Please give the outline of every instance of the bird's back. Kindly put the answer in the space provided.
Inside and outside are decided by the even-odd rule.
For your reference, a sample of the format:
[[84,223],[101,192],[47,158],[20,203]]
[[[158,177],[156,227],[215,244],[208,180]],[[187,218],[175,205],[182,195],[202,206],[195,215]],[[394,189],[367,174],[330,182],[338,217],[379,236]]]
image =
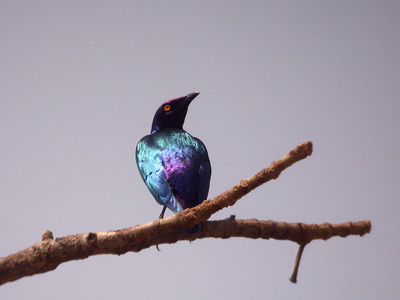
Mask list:
[[209,185],[211,174],[211,167],[207,151],[205,146],[202,142],[185,131],[180,129],[164,129],[144,137],[137,145],[136,154],[137,163],[141,176],[155,199],[162,205],[166,206],[176,213],[183,209],[193,207],[204,201],[208,195]]

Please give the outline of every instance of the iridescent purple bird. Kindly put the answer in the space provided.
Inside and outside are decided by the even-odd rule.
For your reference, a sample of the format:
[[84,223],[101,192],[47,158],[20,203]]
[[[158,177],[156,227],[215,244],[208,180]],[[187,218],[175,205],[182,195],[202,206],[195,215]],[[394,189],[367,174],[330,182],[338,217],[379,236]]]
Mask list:
[[163,208],[159,218],[163,218],[166,208],[168,208],[175,213],[177,213],[184,209],[193,207],[201,203],[207,198],[209,189],[211,173],[211,167],[206,147],[200,139],[194,137],[184,130],[183,126],[189,105],[193,99],[197,97],[200,93],[191,93],[189,95],[168,101],[161,105],[155,113],[150,134],[142,138],[137,145],[136,150],[136,160],[140,174],[147,187],[155,199]]

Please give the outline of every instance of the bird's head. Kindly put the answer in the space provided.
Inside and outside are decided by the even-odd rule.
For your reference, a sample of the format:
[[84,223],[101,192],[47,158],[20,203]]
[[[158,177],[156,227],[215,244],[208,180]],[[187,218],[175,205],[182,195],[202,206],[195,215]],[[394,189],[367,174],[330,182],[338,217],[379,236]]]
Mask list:
[[155,133],[157,131],[161,129],[171,128],[182,129],[188,108],[189,105],[193,99],[197,97],[200,93],[191,93],[186,96],[170,100],[162,104],[155,113],[151,129],[151,133]]

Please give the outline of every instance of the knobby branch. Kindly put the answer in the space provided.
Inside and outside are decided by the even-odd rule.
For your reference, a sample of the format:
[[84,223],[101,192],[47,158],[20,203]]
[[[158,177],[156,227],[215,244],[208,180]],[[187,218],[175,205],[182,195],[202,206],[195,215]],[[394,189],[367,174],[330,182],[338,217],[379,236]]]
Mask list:
[[[316,239],[326,240],[335,236],[345,237],[349,235],[357,235],[362,236],[371,231],[371,223],[367,220],[337,224],[311,224],[264,221],[254,219],[240,220],[232,216],[228,219],[215,221],[208,221],[211,215],[224,208],[233,205],[241,198],[259,186],[273,179],[278,178],[282,171],[312,154],[312,143],[309,141],[298,145],[294,150],[251,177],[240,181],[240,183],[218,196],[195,207],[181,212],[165,219],[158,219],[149,223],[119,230],[94,233],[77,234],[54,239],[51,231],[46,231],[42,236],[42,241],[16,253],[0,259],[0,284],[16,280],[23,277],[46,272],[53,270],[60,264],[68,261],[84,259],[92,255],[105,254],[115,254],[119,255],[129,252],[138,252],[152,246],[186,240],[191,241],[203,238],[224,238],[237,237],[286,240],[290,240],[299,244],[294,270],[290,280],[296,283],[301,256],[306,245]],[[193,228],[196,224],[200,224],[199,229],[195,234],[186,234],[183,230]]]

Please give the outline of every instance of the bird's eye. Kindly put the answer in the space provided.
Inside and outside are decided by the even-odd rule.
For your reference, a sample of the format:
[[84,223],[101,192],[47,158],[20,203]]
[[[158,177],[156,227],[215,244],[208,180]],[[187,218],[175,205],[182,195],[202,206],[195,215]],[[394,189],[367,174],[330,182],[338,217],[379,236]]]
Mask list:
[[166,104],[163,109],[165,109],[163,110],[167,112],[171,110],[171,106],[168,104]]

